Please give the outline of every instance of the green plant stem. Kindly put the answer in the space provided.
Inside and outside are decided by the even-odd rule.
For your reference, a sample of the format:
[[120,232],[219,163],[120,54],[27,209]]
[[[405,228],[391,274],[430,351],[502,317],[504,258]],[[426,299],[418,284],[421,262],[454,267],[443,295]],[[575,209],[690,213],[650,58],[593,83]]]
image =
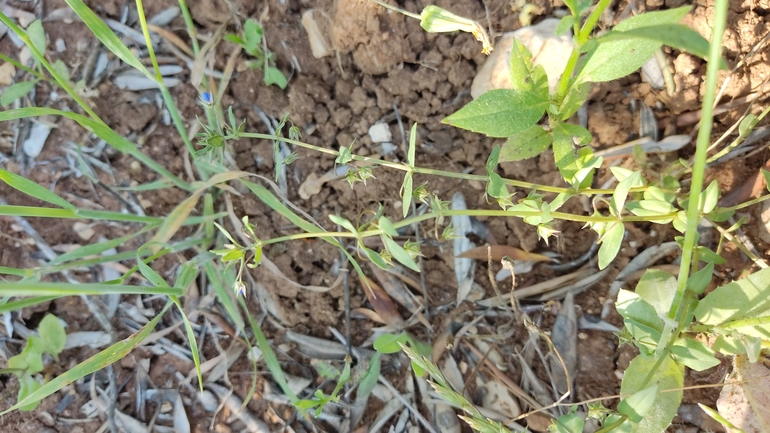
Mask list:
[[577,34],[578,45],[581,46],[587,42],[593,30],[605,9],[606,9],[611,2],[611,0],[600,0],[586,20],[578,35]]
[[10,63],[16,67],[16,68],[21,69],[35,76],[40,80],[46,79],[43,73],[34,70],[23,65],[17,61],[1,53],[0,54],[0,60]]
[[141,0],[136,0],[135,2],[137,9],[138,16],[140,21],[141,28],[145,39],[148,51],[155,74],[155,77],[158,82],[162,82],[163,80],[155,54],[152,41],[149,32],[147,25],[145,13],[144,14],[143,1]]
[[190,12],[185,0],[178,0],[179,5],[183,16],[189,37],[190,37],[194,54],[197,56],[200,50],[199,44],[197,40],[197,30],[192,19]]
[[388,9],[395,11],[407,16],[420,20],[422,20],[422,19],[421,15],[415,14],[383,2],[379,0],[370,0],[377,4]]
[[579,59],[580,54],[578,46],[574,47],[561,78],[559,82],[559,86],[557,90],[557,101],[563,101],[566,96],[569,89],[569,85],[573,74]]
[[[407,172],[412,171],[413,173],[484,182],[490,181],[488,176],[470,174],[417,167],[412,168],[405,164],[391,162],[365,156],[352,155],[353,161],[359,161]],[[614,194],[614,189],[583,189],[575,191],[569,188],[556,187],[547,185],[543,185],[503,178],[503,182],[507,185],[539,191],[561,194],[606,195]],[[225,140],[235,140],[239,138],[253,138],[269,140],[278,140],[307,149],[339,157],[340,152],[336,150],[313,145],[299,141],[267,134],[242,132],[235,136],[226,136]],[[629,192],[644,192],[647,187],[634,187]]]
[[737,205],[725,208],[720,208],[716,210],[720,212],[737,211],[749,207],[755,204],[761,203],[770,199],[770,194],[764,195]]
[[[445,210],[441,212],[430,212],[393,223],[394,229],[410,226],[417,223],[441,217],[460,216],[515,217],[522,218],[543,215],[538,211],[517,211],[495,210],[473,209],[469,210]],[[313,238],[321,238],[330,239],[340,237],[361,239],[381,235],[383,230],[378,229],[359,232],[358,235],[350,232],[308,232],[283,236],[262,241],[263,245],[275,244],[295,240]],[[618,221],[618,217],[610,216],[586,216],[557,212],[551,212],[551,216],[555,219],[587,223],[605,223]],[[627,216],[623,218],[622,222],[637,222],[648,221],[648,217]],[[653,217],[657,219],[674,217],[675,213]]]
[[[693,168],[691,187],[689,195],[690,199],[687,211],[687,225],[685,233],[677,290],[668,314],[671,319],[675,318],[682,301],[688,278],[694,250],[699,220],[700,202],[700,196],[702,189],[706,164],[707,150],[709,145],[713,123],[713,114],[719,65],[718,61],[709,61],[707,67],[706,91],[703,101],[701,127],[699,131]],[[714,28],[712,34],[709,53],[709,59],[721,59],[722,38],[726,27],[728,0],[716,0],[715,9]]]

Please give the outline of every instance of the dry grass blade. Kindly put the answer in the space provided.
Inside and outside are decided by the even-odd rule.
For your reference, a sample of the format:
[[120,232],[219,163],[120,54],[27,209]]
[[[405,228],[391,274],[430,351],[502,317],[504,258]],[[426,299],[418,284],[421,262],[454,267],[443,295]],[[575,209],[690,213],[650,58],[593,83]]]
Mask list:
[[[589,267],[530,286],[516,289],[513,295],[515,299],[523,299],[550,292],[582,280],[596,274],[595,269]],[[497,296],[492,297],[478,301],[477,304],[484,307],[496,307],[504,305],[506,301],[502,300],[511,297],[511,292],[502,293],[502,298]]]
[[405,323],[400,312],[387,292],[378,285],[366,277],[362,277],[362,285],[366,296],[375,312],[382,318],[386,325],[396,329],[404,329]]
[[496,261],[501,261],[504,257],[508,256],[517,261],[552,261],[552,259],[544,255],[528,252],[517,248],[504,245],[486,245],[479,247],[473,248],[462,253],[457,256],[458,257],[480,260],[485,260],[490,259]]

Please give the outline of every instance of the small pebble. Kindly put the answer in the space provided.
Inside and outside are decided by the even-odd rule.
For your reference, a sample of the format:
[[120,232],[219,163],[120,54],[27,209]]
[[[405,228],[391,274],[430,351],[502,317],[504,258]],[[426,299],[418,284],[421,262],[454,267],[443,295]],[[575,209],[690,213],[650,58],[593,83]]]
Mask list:
[[65,43],[63,39],[59,38],[60,39],[57,39],[55,43],[56,51],[60,53],[66,51],[66,47]]

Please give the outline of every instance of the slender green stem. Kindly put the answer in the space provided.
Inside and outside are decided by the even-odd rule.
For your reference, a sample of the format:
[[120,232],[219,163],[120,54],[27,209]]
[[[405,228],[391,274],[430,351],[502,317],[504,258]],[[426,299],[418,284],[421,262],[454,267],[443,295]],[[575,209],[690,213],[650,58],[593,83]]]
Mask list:
[[155,54],[152,41],[147,24],[143,6],[143,0],[135,0],[138,15],[150,58],[152,63],[155,74],[156,80],[161,83],[163,80]]
[[[353,155],[353,161],[359,161],[407,172],[412,171],[413,173],[484,182],[489,180],[489,176],[469,174],[418,167],[412,168],[405,164],[386,161],[375,158]],[[511,186],[546,192],[570,194],[597,195],[610,195],[614,193],[614,189],[583,189],[575,191],[569,188],[556,187],[547,185],[543,185],[503,178],[504,183]],[[339,156],[340,152],[336,150],[313,145],[299,141],[267,134],[243,132],[235,136],[224,137],[228,140],[240,138],[253,138],[271,140],[279,139],[284,142],[304,148],[334,156]],[[634,187],[629,192],[644,192],[647,187]]]
[[194,24],[188,7],[185,0],[178,0],[179,5],[186,25],[188,34],[191,40],[193,51],[196,56],[197,56],[200,50],[199,44],[197,38],[197,29]]
[[370,0],[377,4],[388,9],[395,11],[410,17],[413,18],[420,20],[422,19],[421,15],[413,13],[386,3],[379,0]]
[[586,20],[582,28],[577,36],[578,41],[578,45],[582,45],[587,42],[593,30],[605,9],[608,7],[612,0],[600,0],[589,16]]
[[40,80],[46,79],[43,73],[34,70],[23,65],[17,61],[1,53],[0,54],[0,60],[10,63],[16,67],[16,68],[21,69],[35,76]]
[[[699,222],[700,196],[702,189],[706,164],[707,150],[710,141],[713,122],[713,114],[719,65],[718,60],[708,62],[707,69],[706,90],[702,104],[702,119],[697,141],[687,213],[687,225],[685,233],[677,290],[668,316],[673,319],[676,315],[684,296],[695,246],[695,239]],[[709,53],[709,59],[721,59],[722,39],[726,27],[728,0],[716,0],[714,24]]]
[[727,330],[746,327],[753,327],[770,323],[770,316],[763,316],[754,318],[738,320],[724,324],[720,325],[719,328]]
[[578,46],[574,47],[566,66],[564,71],[559,82],[556,95],[557,101],[563,101],[566,96],[569,89],[569,85],[573,74],[579,59],[580,55]]

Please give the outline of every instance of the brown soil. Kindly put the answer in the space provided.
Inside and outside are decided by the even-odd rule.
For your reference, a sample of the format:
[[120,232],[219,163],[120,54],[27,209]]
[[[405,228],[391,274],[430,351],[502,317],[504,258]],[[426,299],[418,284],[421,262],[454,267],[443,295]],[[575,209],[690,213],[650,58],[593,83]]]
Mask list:
[[[278,67],[292,77],[286,90],[263,84],[261,71],[248,70],[242,54],[221,104],[234,107],[236,117],[246,120],[246,131],[268,132],[252,105],[279,119],[287,112],[307,143],[334,149],[348,145],[356,155],[378,155],[366,131],[377,121],[387,117],[398,151],[387,159],[404,160],[401,131],[392,114],[396,106],[406,128],[418,122],[417,166],[481,174],[491,147],[502,142],[441,124],[441,120],[470,101],[470,83],[485,59],[476,40],[469,34],[426,34],[416,22],[364,0],[270,0],[266,2],[241,2],[237,17],[256,17],[264,23],[267,45],[276,55]],[[630,106],[641,101],[651,107],[667,133],[691,133],[691,126],[675,129],[677,116],[700,108],[706,65],[694,56],[665,49],[679,90],[673,97],[654,90],[637,75],[594,86],[588,108],[588,125],[597,149],[622,144],[637,137],[640,116]],[[352,188],[343,180],[331,181],[307,201],[296,193],[309,174],[323,175],[335,166],[333,158],[297,148],[299,159],[288,168],[289,198],[331,231],[336,229],[327,216],[334,213],[355,221],[382,204],[390,219],[399,220],[401,172],[375,169],[376,178]],[[322,294],[290,287],[260,267],[253,274],[276,299],[285,321],[278,327],[270,318],[262,325],[278,350],[287,373],[311,378],[308,360],[283,338],[284,329],[333,341],[329,326],[345,332],[343,287]],[[121,91],[108,79],[97,87],[99,96],[90,99],[95,111],[111,126],[176,175],[186,178],[184,144],[173,127],[164,125],[153,92]],[[17,154],[1,168],[24,175],[82,208],[121,211],[121,201],[84,177],[68,174],[63,143],[95,144],[77,123],[55,118],[56,126],[33,168]],[[186,376],[193,365],[169,354],[159,356],[142,347],[114,366],[117,383],[123,385],[118,409],[146,423],[157,408],[150,403],[145,413],[135,413],[134,401],[140,360],[150,359],[149,381],[156,387],[178,389],[184,394],[193,431],[229,431],[227,410],[215,416],[202,410],[190,389],[179,386],[176,371]],[[608,332],[581,330],[578,349],[577,401],[618,394],[619,376],[636,352]],[[57,411],[63,392],[49,398],[35,412],[7,414],[0,419],[2,432],[91,432],[99,430],[105,419],[85,420],[79,408],[90,399],[88,381],[71,385],[72,403]],[[433,336],[454,316],[455,326],[472,318],[470,305],[451,307],[456,291],[451,246],[431,244],[421,249]],[[336,277],[330,272],[339,265],[339,251],[321,240],[307,240],[274,245],[264,251],[286,277],[303,285],[330,286]],[[567,261],[582,255],[595,240],[594,234],[571,222],[558,222],[559,236],[548,246],[538,239],[535,229],[516,218],[481,218],[498,243],[536,252],[555,251]],[[676,235],[668,226],[627,225],[627,237],[608,277],[576,298],[579,314],[599,315],[611,280],[636,254]],[[739,62],[768,31],[767,1],[732,2],[724,55],[731,66]],[[522,26],[509,0],[399,1],[401,8],[417,13],[431,3],[490,26],[496,36]],[[45,22],[50,60],[63,60],[76,77],[92,50],[94,38],[83,23]],[[43,260],[34,243],[12,217],[0,218],[0,266],[35,267]],[[47,311],[68,321],[68,332],[102,330],[80,298],[67,298],[25,310],[18,316],[32,330]],[[295,233],[289,223],[252,195],[232,196],[236,216],[249,215],[262,240]],[[722,103],[754,93],[770,75],[770,62],[767,49],[739,68],[726,88]],[[158,179],[154,173],[135,165],[132,157],[108,150],[101,158],[114,172],[96,171],[99,180],[107,186],[137,185]],[[502,164],[500,172],[506,177],[540,184],[564,186],[550,152],[529,160]],[[273,177],[272,142],[243,138],[233,148],[238,169]],[[491,209],[481,184],[417,175],[415,184],[428,181],[430,190],[447,200],[457,191],[463,192],[469,208]],[[724,192],[741,185],[768,157],[764,153],[753,159],[736,159],[709,169],[706,180],[718,179]],[[259,373],[257,391],[247,408],[277,431],[282,419],[298,431],[305,431],[290,409],[261,398],[266,379]],[[311,7],[323,12],[322,24],[337,55],[316,60],[300,22],[302,12]],[[120,200],[139,202],[148,216],[165,216],[187,196],[177,188],[128,195],[120,192]],[[210,35],[231,16],[231,1],[189,1],[199,33]],[[72,229],[75,220],[27,219],[49,245],[60,248],[85,242]],[[203,114],[195,88],[185,82],[171,90],[188,128]],[[228,371],[237,396],[246,397],[253,378],[252,365],[243,356]],[[699,0],[685,22],[708,38],[713,12],[711,0]],[[726,247],[727,264],[719,269],[725,279],[739,276],[751,264],[732,247]],[[126,0],[87,1],[104,18],[120,19],[122,9],[135,3]],[[395,357],[383,366],[390,380],[403,391],[409,363]],[[127,235],[135,226],[96,224],[91,242]],[[55,367],[55,375],[96,353],[95,349],[65,351]],[[52,100],[50,85],[37,85],[34,106],[74,107],[69,99]],[[368,320],[353,319],[352,344],[362,344],[378,325]],[[559,275],[538,265],[533,272],[517,277],[517,287],[528,286]],[[0,183],[0,197],[15,205],[46,206]],[[686,391],[684,404],[705,403],[713,407],[719,389]],[[537,0],[532,18],[536,22],[563,7],[561,0]],[[370,307],[357,278],[350,277],[350,308]],[[511,339],[499,341],[497,347],[504,355],[520,350],[527,334],[520,328]],[[714,138],[734,124],[745,105],[717,117]],[[678,155],[650,156],[651,173],[694,151],[689,146]],[[9,157],[15,123],[0,123],[0,149]],[[687,386],[718,382],[718,368],[687,376]],[[3,410],[15,401],[16,380],[0,375],[0,392],[14,395],[0,404]],[[756,236],[758,216],[752,209],[748,233],[766,259],[770,248]],[[494,294],[484,262],[477,265],[476,279],[490,297]],[[225,44],[216,49],[214,68],[223,70],[232,47]],[[653,0],[636,8],[652,10],[686,3],[677,0]],[[176,4],[173,0],[145,3],[148,17]],[[177,261],[156,260],[154,268],[172,278]],[[118,315],[111,321],[119,339],[133,332]],[[502,323],[491,320],[479,323],[479,333],[494,333]],[[362,425],[372,423],[382,404],[374,399]],[[549,330],[557,310],[549,307],[538,320]],[[16,56],[16,48],[7,37],[0,39],[0,52]],[[184,21],[178,17],[167,28],[186,39]],[[201,349],[206,360],[220,353],[209,338]],[[582,214],[583,203],[571,199],[561,211]],[[45,13],[65,6],[64,0],[44,0]],[[179,329],[166,338],[186,348],[186,337]],[[430,333],[422,324],[408,329],[426,340]],[[93,281],[96,275],[83,271],[73,275],[82,281]],[[606,321],[622,328],[622,320],[614,311]],[[265,313],[255,300],[249,304],[256,318]],[[68,48],[60,54],[51,47],[60,38]],[[22,348],[16,341],[5,345],[13,355]],[[618,14],[628,6],[625,0],[610,7]],[[140,246],[138,239],[118,249],[123,252]],[[10,1],[15,8],[29,8],[29,2]],[[532,367],[546,380],[542,364]],[[432,233],[432,224],[423,225],[422,233]],[[473,384],[470,396],[481,399]],[[162,308],[158,300],[144,307]],[[228,338],[217,344],[227,349]],[[519,381],[518,368],[510,376]],[[136,303],[135,296],[122,301]]]

